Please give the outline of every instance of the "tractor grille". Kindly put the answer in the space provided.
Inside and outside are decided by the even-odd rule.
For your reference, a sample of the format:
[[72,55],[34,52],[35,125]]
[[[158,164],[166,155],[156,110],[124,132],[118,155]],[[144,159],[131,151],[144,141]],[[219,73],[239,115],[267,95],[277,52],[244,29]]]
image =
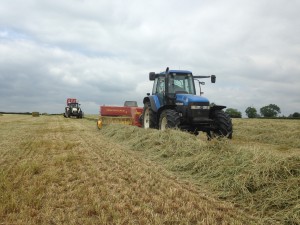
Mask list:
[[209,120],[209,110],[210,112],[209,102],[200,102],[196,103],[190,103],[188,109],[188,116],[190,120],[191,123],[199,123],[204,122]]

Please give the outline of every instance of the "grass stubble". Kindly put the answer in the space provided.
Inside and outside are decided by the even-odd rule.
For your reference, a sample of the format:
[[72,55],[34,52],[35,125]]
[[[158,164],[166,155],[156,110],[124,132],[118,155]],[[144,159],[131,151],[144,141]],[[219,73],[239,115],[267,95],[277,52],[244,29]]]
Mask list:
[[96,130],[94,121],[88,120],[67,119],[57,116],[48,116],[34,117],[11,115],[6,115],[0,118],[0,194],[0,224],[153,224],[271,224],[277,221],[283,224],[299,224],[299,158],[297,140],[287,146],[282,142],[277,146],[268,141],[260,142],[255,139],[247,141],[245,132],[254,132],[240,127],[250,124],[234,120],[236,129],[235,139],[231,141],[216,141],[208,142],[182,132],[171,130],[164,132],[153,130],[145,130],[134,127],[114,125],[105,127],[102,131]]
[[189,183],[182,182],[159,165],[138,155],[133,151],[125,146],[115,143],[95,129],[88,120],[74,120],[56,116],[47,116],[35,117],[12,115],[5,115],[1,121],[0,167],[0,224],[7,224],[247,224],[250,219],[244,215],[230,204],[218,201],[203,194]]

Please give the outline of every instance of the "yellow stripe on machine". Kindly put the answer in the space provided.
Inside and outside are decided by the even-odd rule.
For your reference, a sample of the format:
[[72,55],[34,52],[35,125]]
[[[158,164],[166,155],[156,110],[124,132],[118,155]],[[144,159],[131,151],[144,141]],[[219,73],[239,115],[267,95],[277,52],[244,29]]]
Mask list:
[[103,125],[113,124],[117,124],[132,125],[133,123],[133,118],[129,117],[124,117],[120,116],[116,117],[112,116],[100,116],[97,122],[97,125],[98,129],[101,129]]

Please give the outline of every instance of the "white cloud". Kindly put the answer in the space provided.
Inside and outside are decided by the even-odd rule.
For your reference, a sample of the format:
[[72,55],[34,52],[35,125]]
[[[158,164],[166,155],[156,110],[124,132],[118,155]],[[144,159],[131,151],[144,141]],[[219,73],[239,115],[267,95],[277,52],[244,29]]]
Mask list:
[[231,0],[226,2],[218,0],[210,1],[195,1],[183,2],[178,0],[160,1],[117,0],[109,1],[81,0],[52,1],[20,0],[2,1],[0,9],[0,103],[4,110],[14,109],[16,104],[21,104],[29,111],[35,110],[37,106],[42,107],[40,111],[59,112],[63,110],[65,98],[74,96],[83,102],[89,105],[85,108],[91,113],[98,113],[98,108],[94,105],[107,104],[121,104],[127,99],[136,100],[140,103],[147,92],[151,92],[151,83],[148,79],[148,72],[153,71],[158,72],[163,70],[168,66],[174,69],[188,69],[199,75],[217,74],[217,84],[203,87],[206,95],[210,100],[244,112],[249,105],[259,107],[273,103],[278,104],[286,115],[299,111],[300,100],[295,96],[299,96],[300,68],[299,13],[300,2],[293,0],[287,2],[282,0],[244,1]]

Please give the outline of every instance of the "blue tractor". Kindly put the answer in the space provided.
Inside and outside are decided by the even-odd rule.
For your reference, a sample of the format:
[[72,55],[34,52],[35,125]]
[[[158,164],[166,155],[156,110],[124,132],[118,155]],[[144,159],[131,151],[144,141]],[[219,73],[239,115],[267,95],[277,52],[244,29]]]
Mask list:
[[168,128],[178,128],[192,133],[197,135],[201,131],[206,133],[208,138],[209,139],[217,137],[226,137],[230,139],[232,138],[232,125],[231,118],[222,109],[226,108],[226,106],[216,105],[211,105],[208,99],[201,96],[201,88],[200,91],[200,96],[196,96],[195,79],[199,81],[199,84],[205,84],[197,79],[206,78],[211,78],[211,82],[215,83],[216,79],[216,75],[206,76],[194,76],[191,71],[179,70],[170,70],[167,67],[166,71],[160,73],[150,72],[149,75],[149,80],[154,82],[151,96],[149,92],[143,100],[144,106],[143,113],[141,117],[142,126],[146,129],[149,128],[164,130]]

